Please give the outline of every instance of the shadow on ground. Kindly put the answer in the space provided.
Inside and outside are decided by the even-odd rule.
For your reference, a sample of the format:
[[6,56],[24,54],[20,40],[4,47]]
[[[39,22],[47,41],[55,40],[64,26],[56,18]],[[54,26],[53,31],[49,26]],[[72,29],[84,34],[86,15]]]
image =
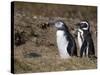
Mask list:
[[27,58],[32,58],[41,57],[41,55],[37,53],[27,53],[29,54],[25,54],[24,57]]

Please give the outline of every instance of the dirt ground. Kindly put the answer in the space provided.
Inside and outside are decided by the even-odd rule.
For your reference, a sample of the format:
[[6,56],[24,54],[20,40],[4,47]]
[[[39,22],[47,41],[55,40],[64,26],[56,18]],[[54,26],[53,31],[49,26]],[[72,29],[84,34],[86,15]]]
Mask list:
[[[79,6],[67,5],[63,5],[51,4],[53,5],[47,4],[43,4],[39,3],[35,4],[36,3],[15,2],[14,5],[14,35],[15,37],[14,42],[15,40],[14,47],[14,73],[20,73],[39,72],[43,72],[60,71],[77,70],[92,69],[96,69],[97,67],[97,59],[91,59],[84,57],[82,58],[78,57],[74,57],[70,59],[61,59],[59,55],[56,43],[56,29],[48,25],[48,22],[58,20],[62,20],[65,22],[69,29],[71,33],[74,37],[77,44],[77,39],[74,33],[75,28],[77,27],[74,25],[82,20],[88,20],[91,26],[90,32],[91,30],[93,40],[95,47],[96,57],[97,55],[97,8],[92,6]],[[79,51],[78,49],[76,50]],[[76,46],[78,47],[78,45]]]

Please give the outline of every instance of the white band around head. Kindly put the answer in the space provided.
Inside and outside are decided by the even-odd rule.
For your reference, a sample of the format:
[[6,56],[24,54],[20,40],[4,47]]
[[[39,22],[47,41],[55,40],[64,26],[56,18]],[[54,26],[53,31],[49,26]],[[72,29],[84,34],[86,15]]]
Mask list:
[[81,28],[84,30],[88,30],[89,29],[89,25],[88,22],[84,21],[80,22],[83,23],[87,24],[87,27],[85,28]]
[[88,26],[87,28],[81,28],[84,30],[88,30]]
[[83,23],[84,23],[88,25],[89,27],[89,24],[85,21],[80,22]]

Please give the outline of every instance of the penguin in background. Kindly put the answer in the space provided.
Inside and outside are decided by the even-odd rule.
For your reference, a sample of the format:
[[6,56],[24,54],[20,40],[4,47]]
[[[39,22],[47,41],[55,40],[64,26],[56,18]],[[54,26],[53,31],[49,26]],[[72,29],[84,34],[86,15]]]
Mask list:
[[59,53],[61,58],[66,59],[71,58],[73,56],[77,56],[77,49],[75,41],[73,37],[69,31],[69,30],[65,23],[61,20],[57,20],[57,21],[51,24],[52,25],[55,27],[56,27],[57,31],[56,32],[56,39]]
[[95,52],[93,40],[90,32],[90,25],[88,21],[81,21],[81,22],[77,24],[78,28],[78,40],[80,51],[80,57],[87,56],[85,57],[90,57],[95,56]]

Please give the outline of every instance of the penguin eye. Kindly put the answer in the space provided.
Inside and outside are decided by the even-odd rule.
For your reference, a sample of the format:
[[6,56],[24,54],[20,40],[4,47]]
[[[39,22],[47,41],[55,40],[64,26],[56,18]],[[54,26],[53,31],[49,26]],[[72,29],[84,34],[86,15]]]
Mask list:
[[56,22],[55,25],[58,29],[59,28],[63,26],[63,23],[61,22]]

